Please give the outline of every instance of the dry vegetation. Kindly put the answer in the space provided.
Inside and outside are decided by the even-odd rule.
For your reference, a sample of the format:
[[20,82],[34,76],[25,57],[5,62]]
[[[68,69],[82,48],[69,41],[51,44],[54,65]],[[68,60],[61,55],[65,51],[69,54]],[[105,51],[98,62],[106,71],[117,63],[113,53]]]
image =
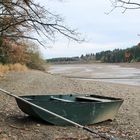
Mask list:
[[23,65],[19,63],[14,63],[16,64],[8,64],[4,65],[0,64],[0,76],[2,76],[6,73],[10,71],[26,71],[29,69],[25,66],[27,65]]
[[0,49],[0,63],[4,65],[4,66],[1,65],[0,71],[1,73],[5,73],[5,72],[13,70],[17,71],[21,71],[25,69],[27,69],[26,66],[32,69],[44,70],[43,66],[44,64],[44,60],[43,60],[39,51],[38,46],[32,42],[25,42],[25,41],[17,43],[11,40],[7,39],[3,39],[1,40]]

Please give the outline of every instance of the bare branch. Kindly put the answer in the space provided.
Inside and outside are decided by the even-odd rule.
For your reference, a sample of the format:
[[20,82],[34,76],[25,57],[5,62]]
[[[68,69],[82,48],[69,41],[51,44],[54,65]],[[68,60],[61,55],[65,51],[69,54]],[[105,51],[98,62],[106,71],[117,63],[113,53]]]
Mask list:
[[[7,36],[9,35],[5,36],[4,35],[5,38],[9,38],[13,37],[11,38],[22,39],[28,39],[37,41],[38,43],[44,47],[45,47],[43,43],[40,42],[42,41],[40,41],[36,38],[35,38],[28,36],[24,36],[26,35],[22,36],[18,35],[19,36],[14,35],[10,36],[12,35]],[[2,37],[4,36],[0,36],[1,37]]]
[[36,32],[39,36],[43,35],[49,40],[53,41],[55,38],[55,34],[58,33],[59,33],[66,37],[75,41],[83,41],[83,39],[80,39],[79,35],[76,30],[72,30],[63,24],[63,19],[59,17],[59,16],[52,13],[43,7],[38,4],[37,4],[32,0],[8,0],[4,1],[0,1],[0,29],[1,37],[7,36],[12,38],[14,34],[18,34],[21,35],[22,33],[22,36],[15,36],[18,38],[23,38],[25,35],[25,38],[30,39],[36,40],[37,41],[41,44],[39,40],[31,37],[29,35],[28,37],[26,36],[27,32]]
[[133,0],[110,0],[111,4],[112,4],[113,8],[109,13],[113,11],[114,9],[118,8],[122,8],[123,9],[122,13],[125,13],[127,9],[128,10],[139,10],[140,8],[140,3],[136,2],[133,1],[135,0],[131,1]]

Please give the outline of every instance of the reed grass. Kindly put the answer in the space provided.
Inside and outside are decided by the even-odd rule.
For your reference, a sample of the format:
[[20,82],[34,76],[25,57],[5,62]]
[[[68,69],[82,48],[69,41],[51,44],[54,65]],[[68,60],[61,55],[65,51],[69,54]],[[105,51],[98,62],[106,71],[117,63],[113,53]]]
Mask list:
[[23,65],[19,63],[15,63],[17,64],[9,64],[8,67],[9,67],[9,71],[27,71],[29,69],[25,66],[27,65]]
[[14,64],[8,64],[4,65],[0,64],[0,76],[3,76],[4,74],[9,72],[10,71],[15,71],[19,72],[22,71],[26,71],[29,69],[25,66],[27,65],[23,65],[21,64],[18,63]]

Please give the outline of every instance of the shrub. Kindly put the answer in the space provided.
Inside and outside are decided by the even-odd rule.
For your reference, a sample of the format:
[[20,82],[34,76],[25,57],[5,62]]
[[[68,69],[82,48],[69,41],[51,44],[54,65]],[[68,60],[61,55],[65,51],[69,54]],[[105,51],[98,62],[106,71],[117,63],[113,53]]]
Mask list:
[[[27,66],[32,69],[43,70],[43,71],[46,69],[42,66],[44,65],[44,60],[42,58],[38,48],[40,48],[33,43],[31,42],[19,42],[17,43],[12,41],[8,39],[2,39],[0,45],[0,62],[3,64],[13,64],[8,66],[10,66],[10,70],[14,70],[15,69],[21,71],[19,70],[23,68],[23,65],[27,65]],[[22,68],[21,65],[18,64],[22,64]]]
[[29,53],[30,57],[30,60],[27,64],[28,67],[32,69],[37,69],[38,70],[45,71],[45,68],[43,66],[44,62],[40,57],[39,53],[35,52],[37,53]]
[[29,68],[33,69],[42,70],[40,71],[45,71],[45,69],[43,65],[45,64],[45,62],[42,58],[41,54],[39,50],[39,47],[34,44],[35,43],[29,42],[28,46],[29,46],[27,51],[29,56],[29,61],[26,63]]
[[3,39],[1,44],[0,47],[0,62],[4,64],[13,64],[17,63],[26,64],[28,62],[27,47],[23,44],[21,43],[19,44],[9,40],[10,39]]
[[27,71],[29,69],[25,66],[27,65],[24,65],[17,63],[15,64],[10,64],[8,65],[9,69],[9,71]]

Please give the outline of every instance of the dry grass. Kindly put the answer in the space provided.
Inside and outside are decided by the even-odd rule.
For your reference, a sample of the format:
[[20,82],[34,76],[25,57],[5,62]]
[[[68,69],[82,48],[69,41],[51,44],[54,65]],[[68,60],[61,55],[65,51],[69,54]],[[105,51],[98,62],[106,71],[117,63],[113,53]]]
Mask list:
[[22,71],[26,71],[29,69],[24,65],[22,65],[18,63],[14,64],[10,64],[4,65],[0,64],[0,76],[4,76],[2,75],[10,71],[19,71],[17,72]]
[[9,71],[27,71],[29,69],[25,66],[27,65],[22,65],[18,63],[14,64],[10,64],[8,65],[9,69]]
[[3,74],[8,72],[9,70],[9,69],[8,65],[4,65],[0,64],[0,77],[4,75]]

